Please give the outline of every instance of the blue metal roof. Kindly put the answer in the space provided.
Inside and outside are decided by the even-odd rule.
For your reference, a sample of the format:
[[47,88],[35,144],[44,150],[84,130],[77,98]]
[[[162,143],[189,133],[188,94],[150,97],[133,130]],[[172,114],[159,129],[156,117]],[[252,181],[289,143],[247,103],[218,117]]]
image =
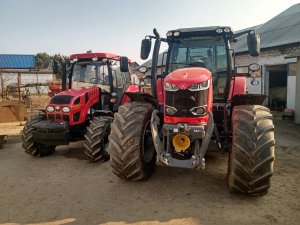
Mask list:
[[0,54],[0,69],[30,69],[35,67],[35,56],[33,55],[26,55],[8,54]]

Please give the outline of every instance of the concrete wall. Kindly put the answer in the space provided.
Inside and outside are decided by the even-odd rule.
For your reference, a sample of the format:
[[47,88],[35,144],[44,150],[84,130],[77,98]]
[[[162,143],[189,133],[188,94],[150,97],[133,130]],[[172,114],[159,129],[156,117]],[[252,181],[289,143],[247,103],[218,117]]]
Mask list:
[[300,56],[298,56],[297,59],[296,77],[296,90],[295,97],[296,101],[295,108],[295,123],[300,124]]
[[[296,52],[300,52],[300,43],[296,46],[292,46],[273,48],[261,51],[260,57],[252,57],[248,54],[241,54],[236,56],[236,64],[239,66],[243,66],[248,65],[252,63],[259,63],[262,67],[262,79],[259,78],[260,84],[256,86],[250,84],[252,78],[247,78],[247,89],[248,93],[260,94],[261,93],[268,95],[269,93],[269,85],[268,83],[269,79],[269,75],[268,66],[277,65],[285,65],[291,63],[295,63],[297,58],[284,58],[287,56],[292,54]],[[289,96],[295,96],[294,86],[294,78],[288,78],[288,99],[287,103],[290,108],[294,109],[293,98]]]
[[236,57],[236,64],[240,66],[243,66],[248,65],[252,63],[258,63],[262,65],[270,65],[285,64],[293,62],[296,62],[296,58],[290,58],[286,59],[285,57],[296,52],[300,52],[300,44],[297,46],[281,48],[273,48],[266,50],[262,50],[260,56],[258,57],[252,57],[248,54],[244,54],[238,55]]

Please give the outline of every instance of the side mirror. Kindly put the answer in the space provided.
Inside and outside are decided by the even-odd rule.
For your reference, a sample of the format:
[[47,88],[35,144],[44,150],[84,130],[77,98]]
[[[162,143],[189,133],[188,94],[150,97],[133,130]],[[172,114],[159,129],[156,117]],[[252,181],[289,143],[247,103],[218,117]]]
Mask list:
[[247,43],[250,55],[253,56],[259,56],[260,52],[260,36],[258,34],[250,33],[249,33],[247,37]]
[[127,72],[129,71],[128,58],[124,56],[121,56],[120,59],[120,71],[123,72]]
[[143,60],[147,59],[150,53],[151,49],[151,40],[149,39],[143,39],[141,45],[140,59],[141,58]]

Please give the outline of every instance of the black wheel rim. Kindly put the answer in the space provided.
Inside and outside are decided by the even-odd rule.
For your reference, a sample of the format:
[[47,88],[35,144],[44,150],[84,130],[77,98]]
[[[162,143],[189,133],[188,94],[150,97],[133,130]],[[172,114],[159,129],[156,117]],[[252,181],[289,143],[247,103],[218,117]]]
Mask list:
[[150,119],[146,124],[143,131],[142,142],[142,157],[143,161],[147,164],[151,163],[152,160],[155,153],[152,137],[151,132],[150,123]]

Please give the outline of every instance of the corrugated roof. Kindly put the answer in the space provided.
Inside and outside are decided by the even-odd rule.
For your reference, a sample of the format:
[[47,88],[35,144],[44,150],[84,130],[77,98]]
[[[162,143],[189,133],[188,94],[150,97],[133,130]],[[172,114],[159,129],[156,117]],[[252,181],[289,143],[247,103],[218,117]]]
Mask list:
[[0,68],[3,69],[30,69],[35,67],[35,56],[33,55],[26,55],[8,54],[0,54]]
[[[300,3],[299,3],[292,6],[278,15],[273,18],[264,24],[253,27],[252,28],[260,35],[261,39],[261,49],[280,46],[290,44],[296,43],[300,43]],[[247,44],[247,39],[246,34],[237,40],[239,41],[233,45],[235,52],[244,52],[248,51]],[[241,32],[237,31],[236,33]]]

